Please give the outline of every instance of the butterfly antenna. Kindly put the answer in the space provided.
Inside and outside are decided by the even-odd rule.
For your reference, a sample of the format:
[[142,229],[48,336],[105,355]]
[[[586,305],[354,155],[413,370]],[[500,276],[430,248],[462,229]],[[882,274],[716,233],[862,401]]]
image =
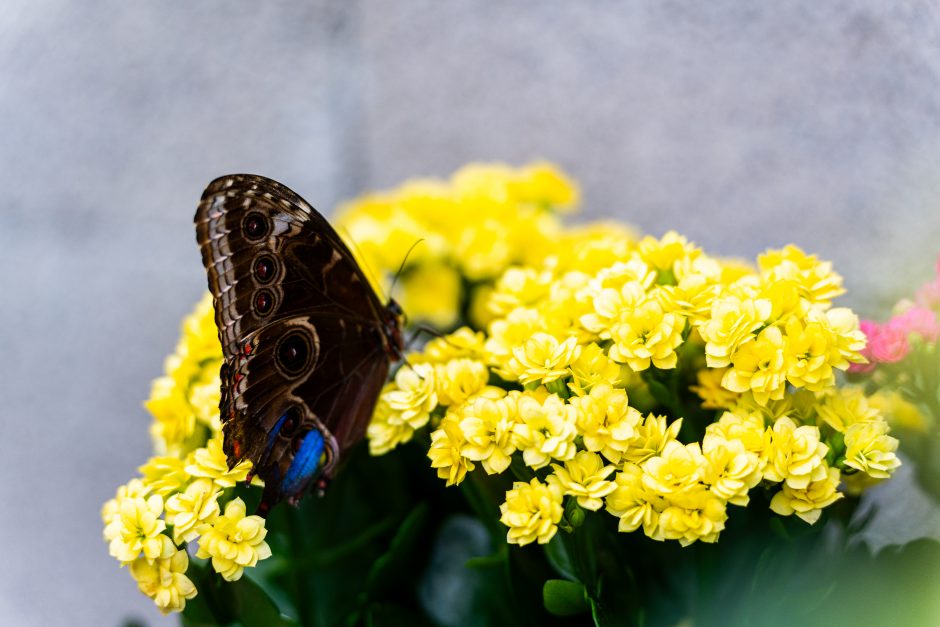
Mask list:
[[405,341],[406,348],[410,348],[420,337],[423,333],[437,339],[442,339],[449,344],[453,345],[447,338],[445,334],[432,327],[424,325],[414,325],[412,336]]
[[408,258],[415,248],[425,240],[422,238],[415,241],[412,245],[408,250],[402,261],[398,270],[396,273],[390,288],[389,292],[390,296],[394,291],[396,285],[408,259]]

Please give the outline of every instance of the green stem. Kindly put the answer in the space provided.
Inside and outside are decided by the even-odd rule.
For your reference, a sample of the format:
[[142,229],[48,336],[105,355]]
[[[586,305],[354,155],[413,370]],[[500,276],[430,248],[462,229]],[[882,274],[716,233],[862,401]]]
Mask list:
[[505,539],[505,529],[499,522],[499,511],[484,482],[485,478],[478,475],[478,473],[469,472],[460,486],[461,491],[472,510],[489,531],[497,546]]

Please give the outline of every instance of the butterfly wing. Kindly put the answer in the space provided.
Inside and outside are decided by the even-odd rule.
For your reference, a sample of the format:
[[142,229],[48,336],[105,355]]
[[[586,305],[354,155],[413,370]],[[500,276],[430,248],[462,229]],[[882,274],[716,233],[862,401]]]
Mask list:
[[223,352],[221,413],[225,448],[230,466],[247,457],[266,484],[263,502],[267,508],[283,498],[298,499],[318,470],[321,453],[326,453],[328,461],[322,472],[329,477],[342,450],[361,439],[396,350],[397,320],[381,302],[352,255],[326,220],[299,196],[280,183],[255,175],[231,175],[214,180],[205,190],[195,217],[197,235],[213,298]]

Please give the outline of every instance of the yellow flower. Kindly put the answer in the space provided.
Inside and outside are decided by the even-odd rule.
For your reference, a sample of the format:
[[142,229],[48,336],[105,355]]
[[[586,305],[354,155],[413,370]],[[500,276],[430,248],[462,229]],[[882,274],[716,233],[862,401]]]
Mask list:
[[580,349],[574,337],[570,337],[562,341],[546,333],[536,333],[522,344],[512,349],[512,356],[504,370],[510,376],[517,379],[526,386],[531,383],[540,382],[546,384],[568,375],[568,367],[578,356]]
[[739,397],[739,393],[728,390],[721,386],[721,382],[728,368],[701,368],[696,375],[698,385],[690,386],[690,390],[696,393],[702,400],[701,406],[706,409],[726,409],[732,406]]
[[819,261],[815,255],[808,255],[795,245],[789,245],[781,250],[769,250],[758,257],[758,265],[764,281],[771,283],[790,281],[796,285],[800,296],[813,304],[828,306],[832,299],[844,293],[841,276],[832,271],[832,263]]
[[562,234],[553,256],[559,270],[564,271],[572,269],[588,273],[593,273],[629,256],[635,247],[636,233],[629,227],[615,221],[599,221],[578,225],[570,225]]
[[634,371],[646,370],[651,364],[657,368],[666,369],[675,368],[677,361],[676,349],[683,341],[682,334],[685,327],[685,320],[682,316],[672,313],[664,313],[662,307],[654,300],[649,300],[632,309],[623,311],[618,320],[610,330],[611,338],[614,342],[609,351],[610,358],[617,362],[629,364]]
[[718,497],[735,505],[746,506],[749,500],[748,491],[759,483],[762,477],[762,466],[759,456],[755,453],[747,450],[744,443],[738,439],[727,440],[719,436],[705,434],[702,451],[708,463],[703,482],[709,486],[711,492]]
[[813,524],[820,518],[822,508],[827,506],[844,496],[837,491],[840,481],[840,473],[838,469],[824,466],[824,470],[819,478],[808,483],[804,488],[798,489],[784,483],[782,490],[774,495],[771,501],[770,507],[775,513],[786,516],[795,514],[808,523]]
[[536,309],[519,307],[513,310],[504,318],[495,319],[490,323],[488,338],[485,343],[489,361],[495,364],[502,364],[512,357],[513,347],[522,346],[533,334],[543,330],[544,322],[541,315]]
[[545,328],[558,337],[576,337],[579,344],[586,344],[596,339],[593,334],[586,330],[580,323],[581,317],[591,312],[592,308],[591,300],[586,292],[591,279],[590,275],[577,271],[569,271],[559,276],[555,276],[551,284],[548,296],[537,304],[546,322]]
[[557,532],[557,525],[563,514],[563,492],[561,486],[550,478],[547,483],[541,483],[536,477],[529,482],[513,482],[513,488],[506,493],[506,501],[500,506],[501,516],[500,521],[509,528],[506,541],[511,544],[525,545],[537,540],[539,544],[547,544]]
[[582,347],[578,357],[571,363],[570,368],[572,376],[572,381],[568,383],[568,387],[575,395],[582,396],[591,392],[594,386],[601,384],[614,385],[622,384],[621,365],[609,359],[602,348],[594,342]]
[[888,435],[888,424],[882,420],[851,424],[845,431],[845,464],[878,479],[888,478],[893,470],[902,464],[895,454],[898,444],[898,440]]
[[617,325],[623,312],[632,310],[638,307],[647,300],[646,288],[640,281],[631,279],[616,288],[595,286],[588,289],[592,304],[592,310],[588,313],[581,316],[580,323],[587,330],[598,335],[601,339],[609,339],[612,328]]
[[462,358],[450,360],[446,363],[435,366],[435,382],[438,401],[441,405],[448,406],[462,403],[472,396],[480,392],[486,386],[489,376],[489,371],[484,363],[470,359]]
[[251,469],[251,462],[245,458],[233,468],[229,469],[226,455],[223,450],[222,434],[209,440],[204,448],[200,448],[190,454],[185,470],[193,477],[211,478],[220,488],[227,488],[234,487],[237,483],[245,481]]
[[138,471],[143,475],[143,481],[153,492],[165,497],[180,490],[190,479],[189,474],[185,471],[185,461],[172,456],[154,456],[145,464],[139,467]]
[[653,492],[664,497],[672,503],[687,506],[690,496],[704,489],[702,481],[709,464],[702,454],[699,443],[684,444],[670,440],[665,446],[661,454],[648,459],[642,464],[644,485]]
[[497,281],[493,292],[490,297],[488,305],[490,311],[498,316],[504,316],[517,307],[528,307],[533,306],[543,299],[549,294],[553,277],[551,273],[546,271],[538,271],[534,268],[514,267],[505,271]]
[[580,193],[577,183],[569,178],[565,174],[552,164],[547,162],[535,162],[517,171],[516,176],[509,186],[513,194],[518,201],[544,205],[566,211],[571,209],[578,203]]
[[713,301],[710,318],[697,328],[705,343],[706,362],[709,368],[721,368],[730,365],[732,356],[741,345],[752,340],[756,330],[760,328],[771,315],[772,307],[770,301],[763,299],[742,299],[735,296],[729,296]]
[[193,312],[184,319],[181,338],[174,352],[165,360],[165,375],[153,381],[150,398],[145,405],[154,417],[151,432],[157,453],[181,457],[200,444],[203,436],[197,429],[197,423],[202,423],[212,428],[218,429],[218,400],[219,388],[218,375],[222,356],[215,323],[211,296],[207,291]]
[[424,363],[431,363],[436,364],[445,363],[452,360],[464,358],[479,361],[485,359],[486,353],[484,345],[486,337],[484,333],[473,330],[466,326],[458,329],[452,333],[431,339],[424,347],[421,353],[409,355],[409,359],[413,364]]
[[710,319],[712,304],[721,292],[720,286],[713,280],[701,274],[691,274],[680,279],[676,285],[666,285],[658,287],[654,292],[654,296],[665,311],[680,314],[694,324],[699,325]]
[[895,391],[881,390],[867,399],[871,406],[882,412],[892,426],[921,432],[925,432],[928,427],[929,419],[917,406],[903,398],[901,394]]
[[831,335],[829,361],[833,367],[843,370],[847,369],[851,363],[866,363],[866,359],[861,355],[867,343],[867,338],[860,328],[859,318],[848,308],[832,308],[825,312],[826,318]]
[[414,433],[414,429],[402,419],[400,414],[393,412],[387,401],[386,392],[393,388],[393,384],[387,384],[378,400],[370,423],[367,429],[367,438],[369,442],[370,454],[374,456],[382,455],[411,439]]
[[428,423],[431,411],[438,405],[438,397],[436,391],[435,372],[434,367],[429,364],[416,364],[412,367],[406,366],[399,369],[395,377],[395,388],[391,389],[385,393],[384,397],[390,408],[400,416],[402,421],[408,424],[412,429],[417,429]]
[[172,495],[166,502],[166,523],[173,526],[173,538],[176,543],[193,541],[203,530],[217,518],[220,513],[218,501],[221,492],[209,479],[197,479],[186,488],[185,492]]
[[158,495],[152,495],[146,499],[139,497],[130,497],[119,500],[119,514],[111,519],[105,530],[105,537],[110,540],[109,551],[111,555],[123,563],[130,563],[142,555],[149,562],[159,558],[166,558],[172,555],[175,548],[170,538],[162,533],[166,528],[165,522],[159,518],[163,510],[163,499]]
[[461,446],[461,455],[470,460],[480,462],[487,474],[497,474],[506,470],[510,464],[512,455],[516,449],[512,435],[516,417],[515,402],[509,397],[491,398],[482,395],[468,401],[460,410],[459,426],[466,442]]
[[245,567],[254,567],[258,561],[270,557],[271,553],[269,546],[264,540],[267,532],[264,519],[256,515],[247,516],[244,502],[239,498],[235,498],[227,504],[223,515],[218,517],[203,533],[199,540],[199,546],[196,556],[200,558],[211,558],[213,569],[228,581],[240,580]]
[[[102,508],[101,513],[102,521],[106,526],[120,514],[120,504],[123,500],[128,498],[145,497],[150,494],[151,488],[143,483],[141,479],[136,478],[131,480],[117,489],[115,497],[105,502]],[[111,540],[106,534],[105,539]]]
[[196,596],[197,591],[191,580],[185,574],[189,563],[187,554],[185,550],[177,550],[168,557],[157,559],[151,562],[144,558],[139,558],[130,564],[129,571],[136,581],[140,590],[154,601],[161,613],[180,612],[185,608],[186,600]]
[[466,224],[455,244],[454,257],[459,260],[463,274],[472,281],[491,279],[496,276],[513,261],[514,252],[506,235],[505,222],[495,218],[485,218],[478,222]]
[[517,449],[522,450],[525,463],[535,469],[543,468],[553,459],[564,461],[574,458],[577,449],[574,441],[577,435],[575,409],[553,394],[549,395],[542,401],[530,394],[524,394],[518,398],[517,406],[518,418],[513,427],[514,443]]
[[609,384],[603,383],[593,387],[588,395],[572,398],[569,403],[576,409],[576,425],[583,438],[584,447],[589,451],[600,452],[613,463],[619,463],[624,454],[628,450],[637,434],[637,428],[643,419],[639,412],[629,405],[626,393],[622,389],[612,388]]
[[620,519],[617,529],[622,532],[633,532],[642,525],[646,535],[652,538],[657,537],[657,530],[660,512],[666,507],[665,501],[648,488],[643,481],[643,470],[635,464],[625,463],[622,472],[617,473],[614,479],[615,489],[606,497],[606,510]]
[[827,470],[825,459],[829,447],[821,442],[818,427],[808,425],[798,426],[789,417],[782,417],[773,425],[770,443],[766,453],[767,465],[764,471],[764,478],[776,482],[782,482],[796,490],[803,490],[812,482],[825,479]]
[[[634,253],[626,261],[618,260],[610,265],[599,270],[593,279],[589,279],[587,289],[582,291],[582,297],[588,297],[595,300],[598,296],[603,296],[602,300],[596,303],[595,309],[602,317],[613,318],[615,314],[604,314],[605,308],[603,303],[608,303],[606,308],[610,310],[612,302],[608,299],[615,298],[615,294],[619,292],[621,298],[628,302],[644,299],[648,290],[654,285],[657,275],[655,269]],[[601,294],[606,289],[612,289],[614,293]],[[635,284],[623,290],[629,284]],[[616,311],[618,307],[612,309]]]
[[745,277],[754,275],[755,271],[755,267],[748,261],[736,258],[722,258],[718,260],[720,267],[720,276],[719,281],[724,286],[729,286],[734,284]]
[[875,478],[863,472],[853,472],[851,473],[843,474],[841,478],[841,491],[848,495],[859,496],[866,490],[883,481],[885,479]]
[[423,263],[415,265],[408,274],[402,275],[402,306],[411,320],[421,320],[426,321],[440,328],[446,328],[452,325],[458,314],[461,291],[461,279],[458,271],[449,265],[438,263]]
[[150,397],[144,405],[154,418],[151,428],[151,432],[156,450],[160,453],[175,455],[185,452],[185,443],[194,433],[196,421],[195,414],[190,406],[183,390],[172,377],[166,376],[155,379],[152,383]]
[[465,441],[458,419],[452,414],[447,414],[442,421],[438,429],[431,433],[431,443],[428,453],[431,463],[431,467],[437,469],[438,477],[446,480],[448,486],[459,484],[464,480],[466,473],[474,468],[474,463],[462,455],[462,451]]
[[213,433],[221,431],[221,424],[219,407],[221,395],[221,385],[220,376],[221,358],[219,360],[205,366],[198,379],[194,381],[189,391],[189,403],[197,420],[210,428]]
[[672,271],[676,263],[690,257],[695,258],[702,252],[685,238],[674,231],[669,231],[659,240],[651,236],[644,237],[638,244],[639,253],[642,259],[659,271]]
[[794,315],[788,319],[785,325],[786,338],[785,359],[787,366],[786,378],[792,385],[817,391],[833,386],[835,381],[832,367],[828,360],[830,352],[830,332],[827,325],[811,316],[805,321]]
[[782,399],[786,388],[786,378],[788,367],[785,351],[785,341],[778,327],[767,327],[753,340],[739,347],[732,357],[732,367],[725,374],[722,380],[722,386],[732,391],[741,393],[751,391],[756,401],[761,404],[765,404],[770,400]]
[[605,465],[598,454],[586,451],[582,451],[577,453],[573,459],[565,462],[564,466],[557,464],[552,464],[558,482],[564,490],[564,494],[574,496],[581,507],[594,511],[600,509],[603,504],[603,498],[612,492],[616,486],[614,482],[605,479],[616,469],[613,465]]
[[837,431],[844,433],[853,424],[883,420],[880,413],[860,387],[847,387],[829,391],[819,399],[815,409],[824,422]]
[[687,546],[697,541],[712,543],[716,541],[727,519],[726,505],[723,500],[705,490],[696,492],[681,505],[672,505],[664,509],[659,517],[658,531],[660,536],[655,539],[677,539],[682,546]]
[[667,444],[677,438],[682,422],[681,418],[668,425],[666,416],[656,416],[650,413],[644,421],[635,427],[636,434],[630,442],[629,448],[624,452],[623,459],[634,464],[640,464],[649,458],[663,451]]
[[707,425],[705,439],[715,437],[727,440],[736,440],[742,443],[746,451],[756,454],[762,461],[765,457],[765,450],[770,442],[770,432],[766,429],[764,417],[759,413],[736,407],[723,413],[717,422]]

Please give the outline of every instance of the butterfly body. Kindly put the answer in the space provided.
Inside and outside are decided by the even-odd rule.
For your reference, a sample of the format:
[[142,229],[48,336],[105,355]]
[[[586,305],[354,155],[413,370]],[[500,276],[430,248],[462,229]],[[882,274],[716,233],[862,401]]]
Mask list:
[[266,485],[260,509],[263,513],[283,498],[296,503],[315,477],[322,490],[332,476],[342,453],[362,437],[392,362],[402,354],[401,311],[396,302],[382,303],[351,253],[323,216],[287,187],[258,175],[229,175],[209,183],[195,215],[197,237],[208,276],[224,358],[220,407],[225,449],[230,466],[247,458]]

